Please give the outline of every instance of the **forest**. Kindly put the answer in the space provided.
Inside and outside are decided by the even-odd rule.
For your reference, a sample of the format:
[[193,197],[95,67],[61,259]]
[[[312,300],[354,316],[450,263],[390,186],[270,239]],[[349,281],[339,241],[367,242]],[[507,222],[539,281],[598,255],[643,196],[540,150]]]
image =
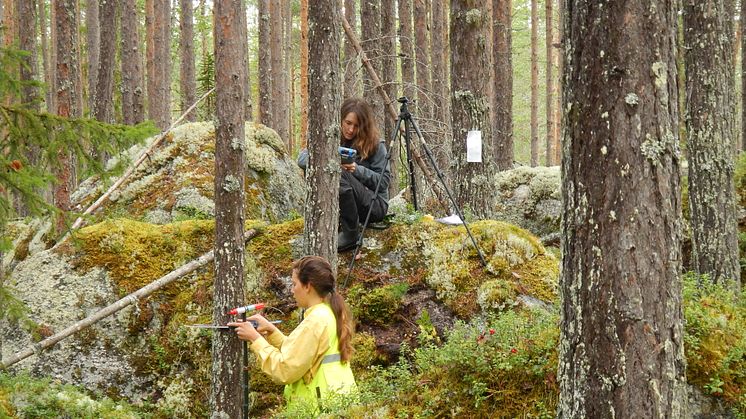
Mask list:
[[[746,39],[741,35],[746,9],[741,1],[399,0],[0,0],[0,418],[462,417],[531,418],[746,418],[746,110]],[[289,403],[288,388],[266,373],[263,355],[224,325],[241,319],[228,309],[262,306],[261,313],[287,335],[309,323],[294,264],[308,254],[328,259],[334,282],[326,300],[342,297],[352,316],[349,363],[341,339],[336,359],[355,374],[355,391],[306,404]],[[392,175],[384,192],[388,208],[382,221],[361,222],[352,250],[342,249],[344,163],[339,165],[347,115],[339,111],[349,97],[367,102]]]

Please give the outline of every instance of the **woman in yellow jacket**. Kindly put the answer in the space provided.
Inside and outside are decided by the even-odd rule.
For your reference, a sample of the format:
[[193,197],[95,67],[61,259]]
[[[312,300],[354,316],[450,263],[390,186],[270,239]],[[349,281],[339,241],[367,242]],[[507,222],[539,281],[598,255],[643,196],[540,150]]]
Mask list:
[[295,262],[292,271],[293,295],[299,307],[305,309],[304,318],[291,334],[286,336],[258,313],[248,318],[257,322],[256,330],[249,322],[229,323],[235,326],[238,338],[252,342],[250,348],[257,357],[261,369],[275,381],[285,385],[284,394],[289,407],[302,404],[314,409],[319,408],[336,394],[347,394],[355,389],[355,382],[349,362],[353,351],[351,340],[353,335],[352,316],[343,298],[335,290],[335,279],[330,263],[319,256],[306,256]]

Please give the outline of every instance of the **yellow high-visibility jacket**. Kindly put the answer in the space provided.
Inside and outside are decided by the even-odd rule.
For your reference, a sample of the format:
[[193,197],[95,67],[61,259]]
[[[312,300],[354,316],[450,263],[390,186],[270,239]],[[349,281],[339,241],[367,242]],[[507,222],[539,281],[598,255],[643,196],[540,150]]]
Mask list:
[[253,342],[250,347],[257,357],[261,370],[270,376],[274,381],[285,385],[284,394],[289,406],[295,403],[309,404],[311,406],[321,406],[323,401],[337,394],[348,394],[357,387],[349,363],[341,363],[336,330],[336,318],[328,303],[320,303],[307,309],[303,320],[290,335],[286,336],[277,330],[266,339],[260,338]]

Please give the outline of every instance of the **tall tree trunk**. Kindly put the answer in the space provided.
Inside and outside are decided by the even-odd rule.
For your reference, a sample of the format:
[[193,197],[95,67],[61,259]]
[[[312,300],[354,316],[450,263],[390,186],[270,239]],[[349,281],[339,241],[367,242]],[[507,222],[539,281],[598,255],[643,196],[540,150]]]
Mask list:
[[[396,0],[381,0],[381,27],[382,35],[381,48],[384,52],[381,61],[384,89],[391,100],[395,100],[398,96],[397,86],[396,37]],[[387,146],[391,146],[393,149],[388,151],[393,152],[396,146],[388,143],[394,131],[395,127],[395,120],[384,113],[383,134]],[[395,174],[392,182],[389,182],[389,196],[396,196],[399,191],[399,187]],[[399,160],[395,158],[389,160],[390,166],[390,170],[392,174],[398,173]],[[346,36],[346,42],[349,42]]]
[[340,175],[338,170],[327,170],[339,162],[338,151],[340,132],[339,110],[341,105],[340,88],[341,81],[339,69],[340,23],[337,16],[337,8],[335,2],[315,1],[309,3],[309,140],[308,144],[309,158],[306,176],[308,186],[306,198],[304,229],[304,254],[326,257],[336,272],[337,260],[337,229],[339,212],[338,193]]
[[618,415],[631,418],[684,418],[687,406],[681,296],[681,206],[679,168],[676,50],[677,2],[657,2],[654,9],[647,0],[599,3],[582,0],[566,0],[565,33],[569,36],[565,58],[564,129],[562,173],[562,216],[561,329],[558,379],[561,387],[557,418],[610,418]]
[[51,53],[48,44],[47,6],[45,1],[38,1],[38,15],[42,61],[43,80],[47,87],[45,89],[45,107],[46,111],[51,113],[54,108],[52,100],[52,86],[54,85],[52,73],[52,66],[50,60]]
[[[377,74],[381,74],[382,65],[380,44],[381,36],[381,0],[362,0],[360,3],[361,43],[367,57],[375,70]],[[362,77],[363,85],[363,97],[371,106],[376,124],[380,127],[384,120],[384,105],[379,98],[378,94],[375,90],[375,84],[368,74],[364,73]]]
[[283,82],[285,101],[287,112],[287,120],[286,122],[288,135],[286,141],[288,151],[292,154],[295,148],[293,124],[294,114],[293,97],[292,93],[293,89],[293,76],[292,47],[292,13],[291,2],[282,1],[282,16],[284,32],[283,37],[283,61],[284,67]]
[[553,69],[554,63],[553,52],[553,27],[554,23],[553,12],[553,0],[545,0],[545,24],[546,30],[545,34],[546,54],[546,95],[545,99],[546,115],[546,149],[545,162],[546,166],[552,166],[558,164],[554,159],[555,154],[554,149],[555,142],[553,136],[554,132],[554,113],[553,109],[554,103],[554,78]]
[[494,120],[493,124],[494,130],[493,135],[495,147],[494,159],[499,170],[508,170],[513,168],[514,154],[513,129],[513,79],[512,56],[512,0],[493,0],[493,9],[494,34],[493,56],[495,63],[494,82],[495,94],[495,103],[493,115]]
[[[195,64],[194,54],[193,5],[192,0],[180,0],[180,72],[181,108],[182,112],[190,107],[196,100],[196,87]],[[197,120],[197,111],[191,111],[186,118],[188,121],[193,122]]]
[[93,116],[96,120],[108,123],[114,122],[113,107],[113,96],[114,72],[116,45],[116,11],[119,0],[100,0],[99,9],[99,18],[100,26],[99,43],[100,47],[98,77],[95,90],[92,112]]
[[[28,55],[23,58],[20,68],[20,80],[26,82],[34,81],[36,79],[37,69],[36,29],[36,15],[35,0],[16,0],[16,6],[18,21],[18,27],[19,49],[27,51]],[[22,91],[21,101],[37,111],[39,110],[38,95],[38,89],[34,86],[25,86]]]
[[[450,46],[451,50],[451,93],[452,125],[455,139],[452,145],[454,164],[454,193],[457,203],[461,208],[468,207],[476,217],[483,218],[490,213],[495,189],[491,181],[496,171],[496,166],[492,158],[493,154],[491,119],[492,65],[492,9],[489,3],[466,0],[451,0]],[[481,131],[482,144],[481,163],[467,162],[466,149],[466,139],[469,131]]]
[[735,117],[731,110],[735,108],[733,58],[733,38],[722,34],[732,33],[732,3],[728,0],[685,0],[684,5],[684,56],[686,68],[686,116],[688,139],[688,158],[689,205],[691,222],[692,255],[691,262],[693,270],[701,274],[707,274],[713,282],[721,283],[733,279],[735,287],[739,286],[740,273],[736,205],[735,201],[733,148],[736,141],[735,130]]
[[449,6],[446,0],[432,0],[432,28],[431,35],[432,57],[432,75],[433,115],[438,125],[436,137],[430,140],[437,163],[442,171],[448,176],[448,167],[450,143],[447,139],[452,138],[450,127],[450,94],[448,74],[448,26]]
[[258,0],[258,17],[259,45],[258,49],[259,97],[259,122],[267,126],[271,126],[273,121],[272,102],[272,67],[270,50],[270,46],[272,42],[270,20],[270,0]]
[[301,147],[307,147],[308,125],[308,102],[309,98],[308,85],[308,66],[309,62],[308,27],[308,0],[301,0],[300,5],[300,68],[300,92],[301,108],[300,135]]
[[100,7],[99,0],[86,0],[86,13],[85,17],[86,29],[87,74],[88,102],[88,110],[92,113],[95,106],[95,94],[98,81],[98,77],[100,50],[100,31],[102,26],[99,20],[99,11]]
[[[54,24],[56,76],[54,90],[56,94],[56,114],[66,118],[78,117],[82,116],[81,105],[79,101],[80,80],[79,45],[77,25],[77,0],[53,0],[54,18]],[[59,153],[59,167],[54,171],[57,182],[54,189],[54,201],[57,208],[64,212],[70,210],[70,194],[74,184],[73,157],[65,153]],[[64,216],[60,216],[57,222],[57,228],[60,232],[64,227]]]
[[[146,0],[146,13],[152,17],[145,20],[148,27],[148,70],[148,116],[161,130],[165,130],[170,124],[171,119],[170,110],[170,69],[171,65],[170,46],[170,24],[171,20],[170,5],[170,0]],[[151,9],[147,10],[149,2]]]
[[401,62],[402,85],[404,95],[410,99],[414,99],[415,85],[414,52],[414,34],[412,16],[413,16],[412,7],[412,0],[398,0],[399,34],[399,43]]
[[530,165],[535,168],[539,163],[538,117],[538,0],[531,0],[531,38],[530,42],[531,60],[531,87],[530,110],[530,148],[531,152],[530,159]]
[[[433,100],[430,97],[432,90],[430,72],[431,66],[429,59],[431,49],[429,40],[428,5],[430,1],[420,0],[414,0],[413,20],[414,22],[416,74],[417,92],[417,101],[415,107],[419,112],[423,127],[427,132],[431,129],[426,122],[432,119],[430,102]],[[437,54],[441,54],[440,50]]]
[[[244,304],[244,243],[243,239],[245,164],[244,148],[234,146],[237,138],[242,144],[245,138],[245,124],[244,120],[246,64],[246,8],[243,0],[221,0],[214,4],[214,38],[216,95],[215,200],[216,226],[215,249],[215,273],[213,307],[213,324],[224,324],[231,319],[226,313],[232,308]],[[241,418],[243,394],[241,384],[242,371],[241,342],[233,333],[214,333],[212,342],[211,418]]]
[[562,122],[562,88],[564,77],[563,63],[565,47],[564,30],[564,9],[565,5],[564,0],[558,0],[557,15],[557,19],[558,25],[554,42],[558,49],[555,59],[558,76],[557,77],[558,82],[555,85],[555,104],[554,108],[555,114],[554,136],[555,142],[555,148],[554,146],[555,155],[554,159],[557,164],[561,164],[562,148],[561,144]]
[[[360,66],[357,52],[351,41],[348,37],[343,37],[344,50],[344,60],[343,64],[344,74],[344,97],[348,98],[359,96],[359,76],[358,71]],[[357,30],[356,0],[344,0],[345,17],[353,30]]]
[[[746,57],[746,36],[742,36],[741,39],[741,110],[741,139],[740,150],[742,151],[746,150],[746,88],[743,87],[746,86],[746,59],[743,58]],[[741,0],[740,19],[742,23],[746,20],[746,5],[744,0]]]
[[[249,51],[250,45],[247,41],[246,47],[247,51],[246,60],[246,66],[247,70],[246,73],[245,99],[244,116],[245,121],[253,121],[253,99],[251,79],[251,72],[247,69],[251,68],[250,56],[251,56]],[[245,19],[245,24],[243,28],[245,33],[244,33],[243,37],[248,40],[249,34],[249,29],[248,14]]]
[[123,123],[130,125],[134,125],[144,121],[144,98],[142,60],[140,52],[140,41],[139,30],[140,26],[136,4],[136,0],[121,0],[120,4],[121,28],[121,66],[122,88],[122,103]]
[[283,0],[270,0],[270,18],[271,40],[270,47],[271,65],[272,71],[269,76],[271,78],[272,94],[271,98],[272,118],[271,128],[275,130],[287,147],[288,137],[288,119],[289,115],[286,102],[285,87],[284,82],[286,78],[286,69],[284,63],[283,38],[282,9],[281,4]]

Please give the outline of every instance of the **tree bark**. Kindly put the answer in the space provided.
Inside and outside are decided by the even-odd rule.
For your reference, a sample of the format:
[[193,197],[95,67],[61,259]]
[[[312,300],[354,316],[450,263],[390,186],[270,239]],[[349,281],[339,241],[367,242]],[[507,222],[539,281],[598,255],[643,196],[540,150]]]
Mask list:
[[[425,0],[414,0],[413,20],[414,22],[415,50],[417,94],[417,100],[414,108],[419,112],[422,128],[426,131],[430,131],[429,122],[432,118],[430,104],[432,100],[430,97],[432,90],[430,72],[431,66],[429,59],[431,49],[429,40],[428,5]],[[442,54],[439,50],[436,54]]]
[[564,0],[558,0],[557,15],[557,22],[558,22],[555,40],[554,42],[558,50],[555,59],[558,76],[557,77],[558,82],[555,85],[555,107],[554,105],[555,119],[554,132],[555,145],[554,149],[555,155],[554,159],[557,164],[561,164],[562,154],[561,138],[562,128],[562,81],[564,78],[563,64],[564,54],[564,27],[562,22],[564,22],[564,9],[565,5]]
[[566,0],[565,32],[568,36],[565,64],[562,188],[563,215],[561,225],[562,268],[560,281],[561,327],[558,380],[560,384],[558,418],[662,417],[673,418],[686,417],[686,391],[681,284],[681,211],[678,134],[678,102],[676,52],[677,2],[657,2],[654,8],[645,0],[598,3],[581,0]]
[[554,150],[555,142],[553,136],[554,132],[554,79],[553,68],[554,64],[553,53],[553,26],[554,22],[553,13],[553,0],[545,0],[545,24],[546,30],[545,34],[546,62],[546,74],[545,72],[546,82],[545,88],[546,95],[545,99],[546,119],[546,143],[545,166],[552,166],[558,164],[554,159],[555,154]]
[[340,65],[338,49],[340,44],[340,25],[337,15],[337,8],[334,2],[309,2],[309,139],[308,143],[309,159],[306,175],[308,188],[306,198],[304,229],[304,254],[326,257],[336,272],[337,260],[337,228],[339,212],[338,198],[339,178],[339,162],[338,151],[340,132],[339,110],[341,105],[340,88]]
[[432,0],[432,29],[431,33],[432,57],[432,79],[433,113],[435,121],[438,125],[436,138],[431,138],[431,143],[438,166],[448,175],[448,165],[450,152],[450,143],[447,139],[452,138],[450,127],[450,94],[448,74],[448,25],[449,7],[446,0]]
[[[366,53],[366,55],[376,72],[380,74],[382,67],[382,52],[380,47],[381,35],[381,0],[362,0],[360,3],[360,10],[361,44]],[[379,127],[383,127],[384,115],[384,105],[378,99],[374,83],[367,73],[363,73],[362,80],[363,97],[370,105],[374,116],[375,122]]]
[[[450,46],[451,50],[451,93],[452,126],[455,139],[452,145],[452,152],[455,166],[453,171],[454,179],[454,195],[458,205],[462,208],[468,207],[476,217],[482,218],[490,214],[495,189],[491,180],[497,168],[492,158],[493,154],[491,119],[492,65],[492,9],[489,3],[466,0],[451,0]],[[466,157],[466,140],[468,131],[481,131],[482,144],[481,163],[468,163]]]
[[[193,104],[196,99],[196,79],[195,72],[193,6],[192,0],[180,0],[180,70],[181,110],[183,111]],[[197,120],[197,111],[188,114],[186,118],[188,121],[193,122]]]
[[[214,42],[217,98],[216,106],[215,191],[216,234],[215,245],[215,272],[213,324],[224,324],[230,320],[228,312],[231,308],[244,304],[244,243],[243,239],[245,164],[244,150],[245,128],[244,118],[246,75],[246,8],[243,0],[225,0],[214,3]],[[215,333],[212,342],[212,388],[211,401],[212,418],[241,418],[243,393],[241,389],[241,353],[242,343],[234,334]]]
[[88,108],[92,114],[95,105],[95,94],[98,81],[98,77],[100,50],[100,33],[101,25],[99,21],[99,9],[100,7],[99,0],[86,0],[86,14],[85,18],[86,28],[87,71],[88,103]]
[[[344,97],[348,98],[359,96],[359,60],[357,53],[349,38],[345,37],[343,41],[344,47],[344,59],[343,63],[344,75]],[[357,27],[356,0],[344,0],[345,17],[352,28],[356,31]]]
[[287,113],[286,127],[288,132],[286,142],[288,152],[292,154],[295,148],[294,133],[294,113],[293,80],[292,43],[292,13],[291,2],[283,1],[282,6],[283,34],[283,59],[284,69],[283,80],[284,94]]
[[[148,116],[156,125],[159,129],[164,130],[170,125],[171,118],[170,113],[170,69],[171,65],[170,48],[170,23],[171,19],[170,6],[170,0],[146,0],[146,11],[152,18],[145,20],[148,27],[148,64]],[[148,2],[152,9],[148,11]]]
[[[79,47],[77,24],[77,0],[53,0],[55,32],[55,52],[56,74],[54,90],[56,94],[56,114],[66,118],[81,117],[82,112],[79,100],[80,80]],[[70,194],[74,184],[73,157],[63,152],[59,156],[59,167],[55,171],[56,183],[53,191],[55,206],[64,213],[70,209]],[[64,227],[64,217],[60,216],[57,221],[57,231],[62,231]]]
[[120,10],[122,34],[121,45],[122,109],[124,124],[134,125],[144,121],[144,98],[142,62],[142,57],[140,51],[140,41],[139,30],[140,26],[136,4],[136,0],[122,0],[120,4],[122,6]]
[[493,0],[493,7],[494,36],[493,55],[495,62],[495,102],[493,116],[494,120],[493,124],[494,152],[494,157],[498,170],[509,170],[513,168],[514,154],[513,129],[513,80],[512,57],[512,0]]
[[272,93],[271,97],[272,119],[271,127],[275,130],[287,147],[289,134],[288,129],[289,112],[286,100],[285,88],[286,71],[283,46],[283,29],[281,0],[270,0],[270,23],[271,35],[270,48],[271,66],[272,70],[268,77],[271,78]]
[[92,112],[94,119],[108,123],[114,123],[113,106],[113,99],[114,71],[116,47],[116,11],[119,0],[100,0],[99,7],[99,21],[100,25],[99,38],[100,53],[98,58],[99,62],[98,75],[98,79],[96,83]]
[[414,34],[412,16],[413,16],[412,7],[412,0],[398,0],[399,32],[399,43],[401,62],[402,85],[403,94],[410,99],[414,99],[415,95],[414,43]]
[[[19,49],[29,52],[27,56],[23,58],[20,70],[20,80],[24,82],[30,82],[36,80],[37,68],[36,31],[36,15],[35,0],[16,0],[16,9],[18,13],[18,27]],[[38,89],[34,86],[24,86],[22,92],[21,101],[31,109],[39,111],[38,94]]]
[[[746,57],[746,36],[742,36],[741,39],[741,109],[741,138],[740,151],[746,150],[746,89],[743,88],[746,86],[746,59],[743,58]],[[746,18],[746,5],[744,0],[741,0],[740,18],[740,22],[744,22]]]
[[309,47],[308,42],[308,0],[301,0],[300,15],[300,91],[301,109],[300,134],[301,148],[307,147],[308,137],[308,82]]
[[531,152],[530,159],[530,165],[533,167],[538,166],[539,162],[538,116],[538,0],[531,0],[531,38],[530,43],[531,59],[531,87],[530,110],[530,148]]
[[717,283],[734,280],[734,286],[739,287],[740,274],[736,204],[735,198],[733,149],[736,143],[735,116],[732,111],[735,107],[733,59],[733,38],[722,34],[732,33],[732,6],[728,0],[685,0],[684,5],[684,59],[686,67],[686,104],[689,198],[692,249],[691,266],[696,273],[709,275],[710,280]]
[[52,88],[51,88],[54,84],[52,71],[51,56],[48,40],[47,9],[46,1],[38,2],[38,9],[41,53],[42,57],[43,80],[47,86],[45,90],[45,107],[46,111],[51,113],[54,108],[52,100],[53,97]]
[[259,122],[267,126],[271,126],[273,122],[272,101],[272,67],[270,50],[270,46],[272,42],[271,36],[270,17],[270,0],[258,0],[258,29],[259,33],[258,62],[258,72],[260,76],[258,81],[259,97]]
[[[381,46],[383,53],[381,58],[382,76],[385,90],[390,100],[395,100],[398,96],[396,79],[397,81],[396,26],[396,0],[381,0],[381,33],[382,35]],[[395,128],[395,118],[384,116],[383,125],[382,124],[384,140],[388,145]],[[399,186],[394,175],[394,181],[389,182],[389,197],[395,197],[399,191]],[[389,160],[391,174],[398,174],[399,166],[399,161],[396,157]],[[392,152],[398,147],[398,140],[396,144],[391,144],[394,150],[388,150]],[[346,36],[346,42],[352,43]],[[350,45],[354,49],[355,45]]]

